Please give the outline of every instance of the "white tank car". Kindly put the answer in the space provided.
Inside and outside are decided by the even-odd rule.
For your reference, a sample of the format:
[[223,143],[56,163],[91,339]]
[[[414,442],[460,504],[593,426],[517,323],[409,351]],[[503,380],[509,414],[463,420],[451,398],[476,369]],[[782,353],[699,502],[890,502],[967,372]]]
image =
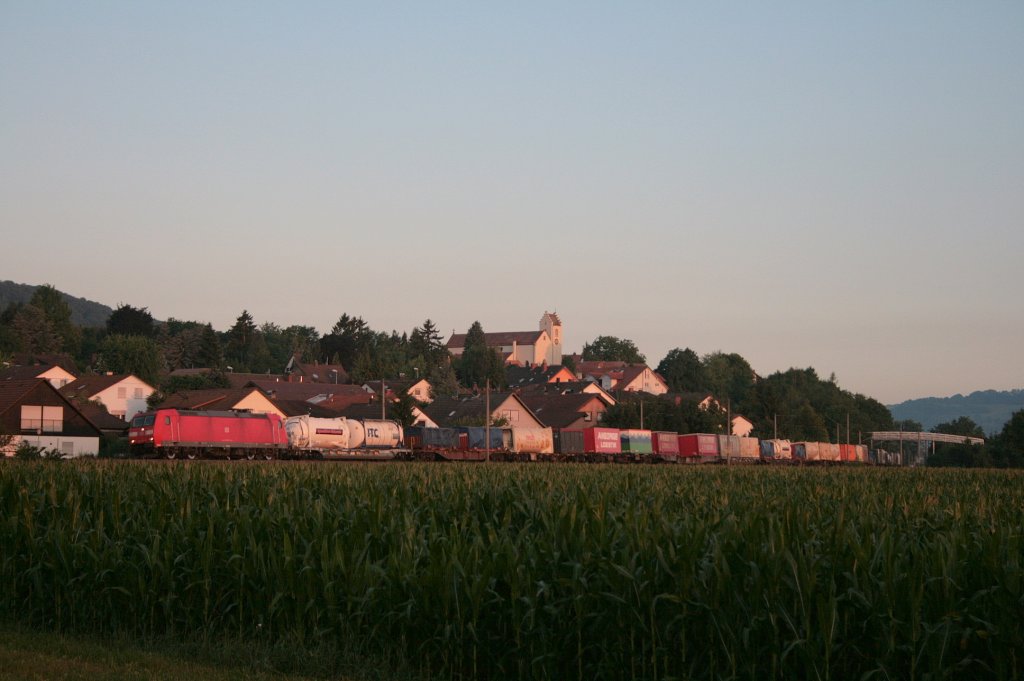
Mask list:
[[403,439],[403,428],[397,421],[389,420],[373,420],[369,419],[359,420],[349,419],[348,424],[350,431],[349,440],[359,444],[350,444],[350,448],[392,449],[401,447]]
[[286,418],[285,426],[289,447],[296,449],[311,450],[344,450],[353,448],[351,435],[352,431],[349,420],[345,418],[315,418],[307,415]]
[[355,450],[364,448],[383,449],[399,448],[402,444],[403,430],[398,422],[387,420],[358,420],[341,417],[337,418],[315,418],[308,415],[289,417],[285,422],[285,429],[290,447],[296,449],[322,451]]

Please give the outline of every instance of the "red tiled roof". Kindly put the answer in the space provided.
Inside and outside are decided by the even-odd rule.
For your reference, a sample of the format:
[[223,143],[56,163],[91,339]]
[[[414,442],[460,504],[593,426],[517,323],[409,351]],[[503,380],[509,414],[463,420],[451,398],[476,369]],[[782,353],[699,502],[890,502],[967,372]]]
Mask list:
[[34,365],[30,366],[13,366],[0,370],[0,381],[15,380],[29,380],[38,378],[40,375],[53,368],[53,365]]
[[[535,345],[543,331],[537,330],[538,331],[506,332],[484,333],[485,341],[488,347],[506,346],[510,346],[514,343],[518,345]],[[453,334],[446,344],[447,348],[464,348],[467,334]]]
[[47,382],[43,379],[33,378],[27,379],[12,379],[0,381],[0,414],[5,412],[20,401],[27,393],[38,386],[40,382]]
[[81,397],[88,399],[126,379],[134,376],[130,375],[107,375],[90,375],[82,376],[60,388],[60,392],[67,397],[72,399]]
[[[546,394],[535,392],[529,392],[521,395],[523,401],[544,425],[554,428],[560,428],[567,427],[577,421],[588,411],[605,411],[606,404],[597,394],[583,393],[555,394]],[[596,408],[588,410],[585,408],[593,404]]]
[[362,394],[369,395],[361,386],[349,384],[318,383],[312,382],[280,382],[261,380],[250,380],[247,385],[257,387],[266,394],[277,399],[294,400],[307,400],[324,395],[358,395]]
[[169,396],[158,406],[165,408],[208,410],[229,410],[254,392],[259,392],[256,387],[240,388],[189,390],[182,391]]

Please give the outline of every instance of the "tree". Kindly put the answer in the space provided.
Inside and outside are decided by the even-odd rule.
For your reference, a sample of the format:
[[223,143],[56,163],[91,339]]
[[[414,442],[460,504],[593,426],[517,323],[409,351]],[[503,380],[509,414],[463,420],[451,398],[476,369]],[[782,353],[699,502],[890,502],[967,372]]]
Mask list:
[[109,335],[101,343],[99,351],[99,364],[101,369],[119,374],[132,374],[149,383],[155,384],[160,372],[161,360],[159,347],[154,339],[138,336]]
[[696,352],[688,348],[684,350],[676,348],[669,352],[659,364],[656,371],[665,378],[672,392],[694,392],[707,390],[707,379],[704,368]]
[[923,425],[919,422],[912,419],[905,419],[893,422],[893,430],[907,432],[924,432]]
[[33,305],[24,305],[15,314],[12,325],[19,347],[23,352],[45,354],[59,352],[62,346],[62,340],[51,321],[40,308]]
[[237,371],[246,371],[250,360],[251,346],[256,333],[256,326],[252,317],[247,310],[243,310],[232,327],[227,333],[227,342],[225,350],[226,361],[232,364],[232,368]]
[[413,409],[419,405],[416,399],[407,392],[403,391],[395,400],[387,405],[387,410],[389,418],[397,421],[405,428],[412,426],[415,422],[416,418]]
[[154,320],[147,308],[136,308],[126,304],[120,304],[107,320],[106,328],[109,334],[116,335],[153,337],[155,333]]
[[[975,467],[988,467],[993,465],[993,460],[986,446],[973,444],[965,443],[935,443],[934,451],[927,459],[927,465],[932,466]],[[951,421],[939,424],[933,428],[931,432],[965,437],[984,438],[984,431],[970,417],[962,416]]]
[[321,351],[328,357],[335,358],[343,367],[351,368],[362,351],[366,349],[370,342],[372,333],[365,321],[359,317],[350,317],[346,312],[339,319],[332,328],[330,332],[323,337],[320,342]]
[[200,343],[200,347],[196,359],[197,365],[212,368],[221,369],[224,365],[223,353],[219,337],[210,324],[206,324],[203,328]]
[[451,362],[447,362],[442,365],[436,366],[428,373],[426,377],[431,386],[430,391],[431,400],[441,396],[446,397],[452,397],[457,395],[459,391],[459,385],[457,376]]
[[73,354],[77,353],[80,340],[80,334],[78,329],[71,321],[71,309],[63,294],[54,287],[47,284],[37,288],[30,299],[28,306],[37,308],[42,311],[52,325],[54,331],[60,339],[60,347],[63,351]]
[[497,388],[505,384],[505,370],[503,361],[496,351],[488,347],[486,343],[486,336],[479,321],[475,321],[467,332],[464,349],[456,367],[456,371],[462,384],[467,387],[483,387],[489,378],[492,387]]
[[1024,409],[1014,413],[1004,426],[1001,432],[993,439],[991,445],[993,464],[1002,467],[1012,467],[1017,468],[1024,467]]
[[632,364],[646,364],[646,358],[639,350],[633,341],[612,336],[602,336],[596,337],[594,341],[583,346],[582,355],[584,361],[620,361]]
[[433,368],[448,362],[450,356],[442,337],[434,323],[428,318],[421,327],[414,328],[409,337],[409,354],[414,357],[418,356],[424,358],[425,366],[419,367],[424,375],[428,374]]
[[949,422],[939,424],[933,428],[931,432],[969,437],[984,438],[984,433],[981,427],[976,424],[972,419],[966,416],[962,416]]
[[747,409],[753,400],[753,390],[756,379],[756,374],[748,362],[741,356],[735,353],[727,354],[719,351],[706,355],[702,361],[708,389],[721,401],[728,399],[731,403],[733,413]]

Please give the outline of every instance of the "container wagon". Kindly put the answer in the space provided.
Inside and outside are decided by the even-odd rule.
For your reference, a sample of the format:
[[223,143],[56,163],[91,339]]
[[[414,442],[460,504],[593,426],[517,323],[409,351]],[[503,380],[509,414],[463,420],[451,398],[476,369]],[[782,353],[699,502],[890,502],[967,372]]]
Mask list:
[[697,462],[707,462],[717,460],[719,456],[718,436],[712,434],[685,434],[679,436],[680,457]]
[[405,429],[405,444],[415,459],[428,460],[483,460],[484,455],[465,451],[459,449],[459,432],[454,428],[435,428],[419,426],[414,426]]
[[757,438],[747,437],[740,437],[740,459],[745,462],[757,462],[761,460],[760,451],[760,442]]
[[679,437],[677,433],[659,431],[652,433],[652,448],[655,455],[654,459],[660,461],[668,463],[673,463],[677,462],[680,454]]
[[620,459],[630,461],[639,461],[647,459],[653,453],[652,438],[652,434],[650,430],[637,429],[624,429],[620,431],[620,438],[622,454]]
[[727,462],[740,459],[742,455],[741,448],[741,439],[738,435],[718,435],[719,457]]
[[773,439],[769,440],[760,440],[760,446],[762,459],[769,460],[790,460],[793,458],[792,453],[792,446],[789,440]]
[[554,454],[554,441],[552,428],[548,427],[543,428],[529,427],[511,427],[502,429],[503,447],[509,453],[512,460],[527,460],[536,459],[538,454]]

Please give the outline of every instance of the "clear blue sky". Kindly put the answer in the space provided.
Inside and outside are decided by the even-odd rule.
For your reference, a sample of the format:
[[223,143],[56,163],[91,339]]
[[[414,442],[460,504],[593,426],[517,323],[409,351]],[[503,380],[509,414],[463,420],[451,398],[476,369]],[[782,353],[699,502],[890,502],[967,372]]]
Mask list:
[[146,306],[158,317],[195,318],[225,330],[244,307],[260,322],[312,325],[325,332],[343,312],[363,316],[373,328],[409,330],[429,316],[447,333],[479,321],[490,331],[533,329],[544,309],[559,311],[570,350],[604,333],[633,339],[654,365],[674,346],[740,353],[763,375],[795,366],[836,374],[841,386],[888,402],[981,389],[1024,388],[1024,266],[1024,2],[690,3],[267,3],[11,2],[0,1],[0,207],[3,257],[0,279],[47,284],[103,303]]

